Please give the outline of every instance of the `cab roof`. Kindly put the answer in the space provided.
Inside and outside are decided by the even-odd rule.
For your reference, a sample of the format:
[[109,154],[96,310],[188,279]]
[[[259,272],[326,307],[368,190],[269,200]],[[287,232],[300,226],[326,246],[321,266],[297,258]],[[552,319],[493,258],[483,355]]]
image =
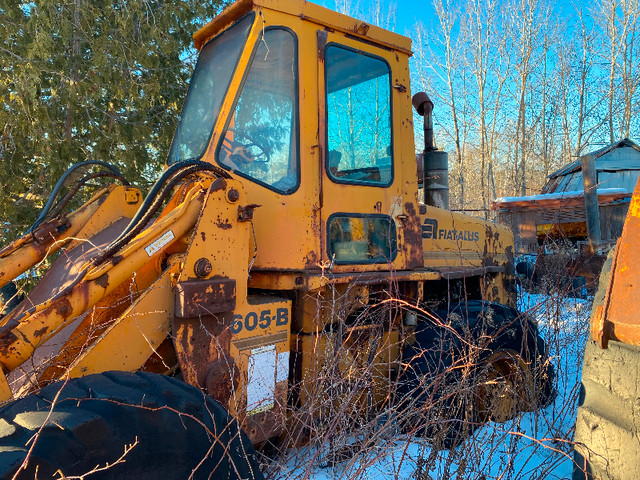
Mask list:
[[199,50],[206,41],[256,7],[276,11],[295,16],[307,21],[315,23],[322,27],[326,27],[352,35],[362,39],[406,54],[411,56],[411,40],[406,37],[333,11],[305,0],[238,0],[225,9],[218,15],[193,35],[195,47]]

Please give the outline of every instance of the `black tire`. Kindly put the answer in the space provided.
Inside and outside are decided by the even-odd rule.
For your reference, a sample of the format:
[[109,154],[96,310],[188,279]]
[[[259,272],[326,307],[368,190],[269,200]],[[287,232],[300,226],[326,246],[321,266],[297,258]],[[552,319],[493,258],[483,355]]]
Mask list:
[[[479,301],[468,301],[454,306],[448,311],[436,311],[433,318],[422,318],[423,323],[416,329],[415,343],[404,348],[402,354],[402,364],[406,366],[404,374],[400,376],[398,386],[402,405],[400,409],[405,431],[428,438],[436,449],[455,448],[477,428],[488,420],[503,421],[514,416],[520,411],[532,411],[551,402],[555,396],[553,367],[548,359],[544,342],[533,322],[513,309],[502,305]],[[505,398],[505,392],[514,400],[501,408],[500,419],[496,414],[493,399],[500,397]],[[503,391],[495,392],[501,386],[505,387]]]
[[[640,381],[640,347],[609,339],[608,348],[602,349],[597,342],[593,340],[590,332],[585,348],[575,434],[573,480],[596,479],[621,480],[638,478],[640,470],[640,417],[638,413],[638,385]],[[607,289],[611,274],[614,251],[612,250],[604,263],[600,276],[598,289],[595,295],[592,310],[592,316],[597,307],[604,304]]]
[[520,285],[525,291],[530,292],[534,292],[535,288],[536,280],[536,273],[535,264],[528,260],[518,262],[515,267],[516,273],[516,279]]
[[0,318],[5,316],[12,311],[15,307],[21,303],[24,298],[24,294],[20,293],[15,282],[11,281],[0,288]]
[[[59,478],[58,470],[66,476],[81,476],[97,468],[109,467],[86,477],[92,479],[222,479],[264,479],[256,461],[254,448],[238,426],[221,405],[195,388],[170,377],[147,373],[106,372],[47,386],[39,392],[0,407],[0,478],[11,479],[19,469],[17,479],[40,479]],[[126,444],[133,446],[123,458]],[[27,455],[27,468],[20,469]],[[123,462],[114,464],[122,456]]]

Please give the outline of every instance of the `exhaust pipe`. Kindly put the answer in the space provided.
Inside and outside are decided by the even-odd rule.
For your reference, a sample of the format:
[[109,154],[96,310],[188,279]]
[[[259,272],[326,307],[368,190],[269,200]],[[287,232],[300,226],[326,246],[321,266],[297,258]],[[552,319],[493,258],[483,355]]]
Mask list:
[[419,92],[413,96],[412,101],[413,106],[417,113],[424,117],[424,149],[421,154],[417,154],[416,158],[418,163],[418,184],[422,184],[424,192],[424,204],[446,209],[449,210],[448,152],[440,151],[434,146],[433,133],[433,122],[432,117],[433,103],[425,92]]

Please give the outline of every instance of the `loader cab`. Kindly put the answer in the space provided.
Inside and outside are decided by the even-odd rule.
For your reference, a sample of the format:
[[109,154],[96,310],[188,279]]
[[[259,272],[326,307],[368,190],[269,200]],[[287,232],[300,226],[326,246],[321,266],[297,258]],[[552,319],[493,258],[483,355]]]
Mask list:
[[403,270],[422,266],[422,260],[409,81],[410,41],[404,37],[354,20],[305,1],[245,0],[235,3],[193,36],[200,53],[167,161],[173,163],[194,158],[210,162],[243,179],[249,204],[258,204],[253,221],[256,254],[253,270],[314,271],[329,267],[335,272]]

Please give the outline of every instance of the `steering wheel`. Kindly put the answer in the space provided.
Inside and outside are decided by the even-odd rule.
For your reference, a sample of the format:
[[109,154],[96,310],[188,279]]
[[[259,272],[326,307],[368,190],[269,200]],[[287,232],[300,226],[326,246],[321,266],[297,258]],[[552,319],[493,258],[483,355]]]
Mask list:
[[[232,133],[234,137],[233,141],[225,135],[222,146],[228,153],[228,157],[232,159],[234,162],[249,163],[257,162],[266,163],[270,161],[270,153],[269,149],[245,133],[240,131],[228,128],[226,133]],[[238,137],[245,140],[245,142],[238,141]]]

